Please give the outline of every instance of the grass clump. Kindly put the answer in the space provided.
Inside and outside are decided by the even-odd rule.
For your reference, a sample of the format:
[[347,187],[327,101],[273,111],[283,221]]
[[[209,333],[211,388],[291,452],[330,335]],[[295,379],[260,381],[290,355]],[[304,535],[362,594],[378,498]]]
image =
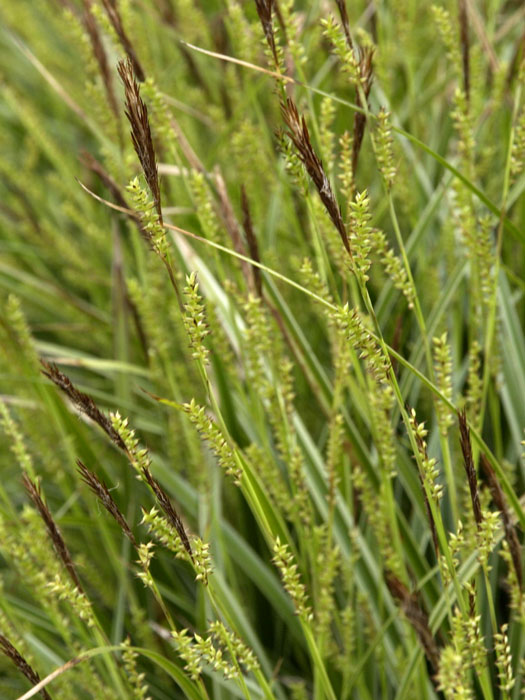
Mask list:
[[2,698],[298,699],[519,698],[523,684],[525,633],[523,578],[525,380],[523,159],[525,142],[523,10],[515,3],[431,2],[327,4],[270,0],[187,3],[183,0],[6,0],[0,9],[1,154],[0,159],[0,426],[3,438],[0,492],[0,669]]

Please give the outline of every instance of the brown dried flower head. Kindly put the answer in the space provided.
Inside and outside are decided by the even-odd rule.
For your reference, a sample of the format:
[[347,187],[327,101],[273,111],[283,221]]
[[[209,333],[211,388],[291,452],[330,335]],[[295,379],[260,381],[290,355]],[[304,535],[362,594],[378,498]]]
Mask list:
[[483,521],[483,516],[481,508],[476,472],[474,464],[470,436],[470,431],[468,425],[465,411],[458,412],[461,447],[463,455],[465,469],[469,486],[474,516],[478,529]]
[[272,53],[276,67],[279,63],[279,62],[273,26],[273,20],[272,16],[274,7],[274,0],[255,0],[256,8],[266,39]]
[[[25,659],[11,643],[6,637],[0,634],[0,649],[7,658],[9,658],[18,669],[29,681],[33,686],[38,684],[40,681],[40,676],[28,663]],[[44,688],[40,690],[41,696],[46,700],[51,700],[50,696]]]
[[59,529],[53,518],[51,513],[41,497],[40,492],[40,488],[24,473],[22,478],[25,489],[34,506],[38,511],[45,525],[56,552],[66,568],[71,579],[79,591],[83,594],[83,589],[79,580],[76,569],[67,546]]
[[129,58],[118,63],[118,71],[124,86],[125,92],[126,115],[131,125],[131,136],[134,147],[142,167],[145,178],[152,195],[160,222],[162,226],[161,200],[157,162],[150,127],[147,108],[140,95],[139,87],[135,78],[132,62]]
[[104,507],[117,522],[134,547],[138,549],[138,544],[127,522],[110,493],[105,483],[102,481],[79,460],[77,460],[77,464],[80,475],[85,484],[89,487],[98,498]]
[[91,397],[78,390],[67,376],[59,370],[57,366],[49,363],[41,359],[42,368],[42,373],[60,388],[70,399],[77,408],[100,426],[117,446],[124,451],[126,451],[126,447],[123,441],[112,425],[110,420],[100,411]]
[[299,157],[305,167],[317,190],[325,208],[334,224],[348,253],[351,255],[350,246],[340,207],[337,201],[321,161],[317,155],[312,144],[305,119],[299,115],[297,107],[291,98],[287,98],[285,102],[281,102],[281,109],[284,120],[288,128],[288,134],[296,149]]
[[127,54],[129,60],[133,67],[134,72],[140,82],[144,82],[145,78],[145,74],[141,64],[135,51],[132,43],[124,29],[117,5],[116,0],[102,0],[107,15],[119,39]]

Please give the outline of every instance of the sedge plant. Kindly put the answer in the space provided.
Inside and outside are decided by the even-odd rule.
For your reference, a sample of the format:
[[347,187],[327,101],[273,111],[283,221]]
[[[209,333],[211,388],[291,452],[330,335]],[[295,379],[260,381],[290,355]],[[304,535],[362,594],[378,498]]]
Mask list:
[[212,0],[4,0],[0,9],[0,435],[0,695],[7,700],[48,699],[330,700],[519,699],[524,682],[525,606],[523,574],[525,381],[525,100],[525,17],[520,3],[449,0],[374,3]]

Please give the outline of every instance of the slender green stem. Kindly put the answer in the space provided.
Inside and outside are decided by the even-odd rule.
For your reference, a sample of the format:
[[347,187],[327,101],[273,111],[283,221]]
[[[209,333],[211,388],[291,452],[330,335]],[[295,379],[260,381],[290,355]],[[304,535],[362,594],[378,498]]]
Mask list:
[[489,303],[489,312],[486,327],[484,350],[484,365],[482,383],[482,393],[478,424],[477,428],[482,431],[492,369],[492,359],[497,316],[497,302],[501,264],[501,255],[503,240],[504,223],[510,184],[510,172],[515,131],[515,125],[521,100],[522,85],[518,84],[516,95],[514,102],[508,141],[501,201],[501,211],[499,219],[495,255],[493,278],[493,287]]

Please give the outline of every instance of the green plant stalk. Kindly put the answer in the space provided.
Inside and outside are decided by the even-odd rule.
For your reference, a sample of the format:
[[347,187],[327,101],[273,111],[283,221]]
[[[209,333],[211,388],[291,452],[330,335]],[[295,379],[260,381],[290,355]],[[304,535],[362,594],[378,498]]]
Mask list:
[[488,569],[486,563],[482,567],[482,572],[488,603],[489,610],[492,629],[493,635],[498,631],[496,613],[494,601],[492,593],[492,589],[490,585]]
[[[427,365],[427,370],[432,383],[436,384],[435,372],[426,324],[422,311],[417,290],[412,273],[403,239],[402,237],[391,191],[388,191],[389,208],[397,242],[401,253],[406,273],[414,294],[414,311],[419,326],[424,348]],[[439,437],[444,469],[448,486],[447,492],[448,492],[454,523],[458,523],[458,513],[457,498],[454,475],[451,461],[450,448],[447,437],[439,430]],[[434,396],[434,402],[438,398]]]
[[[524,629],[525,625],[523,621],[522,621],[517,628],[513,627],[516,632],[517,642],[514,646],[515,649],[517,646],[517,652],[513,654],[514,658],[519,659],[523,659],[525,650],[525,640]],[[512,695],[512,700],[518,700],[519,696],[521,693],[523,685],[522,681],[523,675],[523,664],[521,663],[517,665],[515,675],[516,681]]]
[[[111,660],[106,657],[104,657],[105,664],[111,676],[120,696],[125,700],[128,696],[128,690],[126,690],[125,685],[121,676],[122,671],[119,668],[115,659]],[[108,644],[108,640],[98,620],[96,620],[96,625],[94,629],[95,633],[95,640],[100,644],[98,645]]]
[[[496,323],[497,300],[499,276],[501,265],[501,254],[503,239],[503,228],[509,191],[511,159],[515,132],[515,125],[521,100],[522,84],[518,83],[511,121],[504,175],[501,210],[500,209],[495,258],[495,267],[493,275],[493,288],[489,304],[489,310],[485,338],[484,367],[482,383],[482,392],[479,421],[477,427],[482,432],[491,373],[491,361]],[[476,461],[477,455],[473,454]]]
[[300,621],[307,644],[321,685],[328,700],[338,700],[334,692],[325,666],[315,640],[310,624],[301,617]]

